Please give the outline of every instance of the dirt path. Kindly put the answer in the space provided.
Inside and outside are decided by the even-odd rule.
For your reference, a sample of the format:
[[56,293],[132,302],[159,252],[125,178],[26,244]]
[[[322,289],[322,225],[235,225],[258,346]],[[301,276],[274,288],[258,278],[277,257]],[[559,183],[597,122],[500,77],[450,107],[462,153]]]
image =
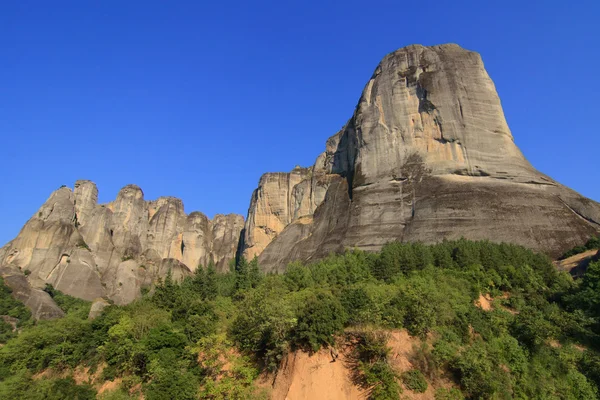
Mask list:
[[[573,271],[576,269],[585,269],[587,265],[592,259],[597,258],[599,251],[598,249],[592,249],[579,254],[574,255],[565,259],[554,262],[555,265],[559,270],[569,272],[573,274],[578,275],[577,271]],[[581,273],[584,271],[578,271]]]

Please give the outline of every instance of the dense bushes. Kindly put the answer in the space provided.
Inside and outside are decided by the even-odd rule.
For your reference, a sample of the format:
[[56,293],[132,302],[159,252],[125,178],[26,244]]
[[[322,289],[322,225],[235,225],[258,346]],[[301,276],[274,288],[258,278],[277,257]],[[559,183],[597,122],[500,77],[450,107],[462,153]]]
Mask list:
[[313,351],[317,351],[323,345],[333,344],[334,336],[343,330],[347,317],[346,312],[337,298],[327,292],[316,292],[305,298],[305,302],[297,314],[297,323],[294,329],[294,340],[300,345],[306,346]]
[[268,370],[276,369],[288,349],[291,329],[295,326],[296,322],[294,313],[283,289],[270,279],[258,289],[247,294],[245,299],[241,303],[239,308],[243,310],[232,323],[230,330],[233,339],[237,342],[241,349],[252,353],[262,361]]
[[[0,312],[18,319],[19,336],[0,322],[0,338],[10,339],[0,350],[0,394],[16,393],[23,398],[38,398],[37,391],[50,399],[56,393],[83,399],[95,395],[89,386],[76,385],[72,380],[32,379],[32,374],[49,369],[66,373],[78,365],[103,366],[103,378],[123,377],[123,389],[102,396],[106,399],[130,399],[129,389],[141,390],[147,399],[256,398],[261,396],[252,384],[261,369],[276,371],[290,349],[301,348],[313,352],[330,345],[345,332],[356,345],[353,355],[357,382],[369,388],[372,399],[398,399],[402,382],[405,388],[420,393],[443,377],[454,380],[457,389],[436,389],[437,399],[479,398],[483,399],[536,398],[586,399],[596,397],[600,378],[599,336],[600,332],[600,263],[592,263],[584,277],[577,282],[557,271],[546,257],[517,246],[460,240],[426,246],[421,244],[389,243],[376,255],[352,250],[308,265],[290,264],[285,274],[262,276],[257,261],[242,261],[227,274],[217,274],[212,265],[177,283],[169,275],[134,303],[123,307],[109,306],[95,321],[88,320],[89,303],[64,295],[49,286],[45,289],[68,314],[63,319],[32,324],[28,311],[10,296],[10,290],[0,285]],[[423,340],[410,361],[415,369],[400,375],[391,367],[385,335],[377,332],[400,328]],[[483,310],[475,305],[481,293],[494,297],[492,310]]]
[[66,399],[79,400],[91,400],[96,399],[96,392],[90,385],[84,384],[78,386],[72,378],[61,378],[47,379],[47,378],[36,380],[32,379],[31,374],[25,370],[21,370],[13,375],[3,380],[0,385],[0,399],[25,400],[62,400]]

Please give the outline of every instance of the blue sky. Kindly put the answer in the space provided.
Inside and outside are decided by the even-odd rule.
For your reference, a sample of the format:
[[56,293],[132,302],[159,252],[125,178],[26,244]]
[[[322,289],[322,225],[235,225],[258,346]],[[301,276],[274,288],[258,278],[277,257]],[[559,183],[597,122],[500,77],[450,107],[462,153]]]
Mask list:
[[251,193],[263,172],[291,170],[296,164],[309,166],[324,148],[326,139],[337,131],[351,115],[363,87],[383,55],[414,42],[429,45],[453,42],[480,53],[502,99],[506,117],[518,145],[536,168],[589,197],[600,201],[598,178],[600,136],[598,120],[600,13],[599,1],[436,1],[416,2],[301,1],[58,1],[4,1],[0,6],[0,188],[0,244],[10,240],[53,191],[64,183],[71,187],[76,179],[91,179],[99,185],[101,203],[112,200],[122,186],[133,182],[142,187],[148,200],[167,194],[183,198],[187,213],[197,209],[209,215],[234,212],[246,215]]

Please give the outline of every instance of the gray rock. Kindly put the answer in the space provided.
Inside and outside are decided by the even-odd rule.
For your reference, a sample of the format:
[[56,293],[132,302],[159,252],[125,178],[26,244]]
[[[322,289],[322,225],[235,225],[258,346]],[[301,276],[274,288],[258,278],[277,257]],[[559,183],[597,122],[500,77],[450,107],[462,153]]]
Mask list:
[[96,298],[92,303],[89,314],[88,315],[88,319],[92,320],[100,316],[106,307],[110,306],[110,303],[106,300],[102,298]]
[[320,156],[315,166],[310,168],[295,167],[290,173],[267,173],[260,178],[259,185],[252,195],[242,243],[244,257],[250,259],[261,254],[265,248],[286,226],[296,221],[303,223],[310,221],[315,210],[323,200],[331,179],[331,177],[319,163],[324,157]]
[[[236,253],[241,239],[241,235],[244,225],[244,219],[241,215],[233,214],[222,215],[217,213],[211,222],[212,243],[211,250],[211,257],[215,264],[217,272],[229,272],[229,264],[232,259],[231,255]],[[208,262],[203,265],[206,266]]]
[[40,289],[31,287],[24,274],[16,267],[12,265],[5,265],[0,268],[0,274],[3,278],[6,285],[12,289],[12,296],[21,301],[31,310],[33,317],[37,320],[44,320],[58,318],[64,316],[64,313],[52,299],[49,294]]
[[154,201],[145,201],[142,190],[134,185],[126,185],[119,193],[115,201],[104,205],[97,205],[98,191],[93,181],[76,181],[74,192],[64,186],[57,190],[25,225],[17,237],[0,250],[0,268],[11,268],[11,276],[7,283],[15,281],[21,299],[33,298],[28,301],[37,316],[58,315],[47,305],[54,302],[41,290],[47,283],[67,294],[91,301],[105,296],[118,304],[126,304],[139,297],[142,287],[151,285],[171,271],[176,280],[188,275],[200,265],[205,266],[214,261],[219,270],[226,271],[229,263],[235,257],[244,223],[243,217],[236,215],[216,215],[212,221],[198,211],[186,216],[181,200],[170,197],[162,197]]
[[75,182],[74,189],[74,199],[75,211],[78,223],[78,225],[87,225],[91,218],[98,201],[98,190],[95,184],[88,180],[79,180]]
[[[393,240],[433,242],[461,237],[516,243],[556,256],[600,231],[600,204],[581,196],[534,169],[516,146],[503,114],[499,98],[478,54],[451,44],[431,47],[409,46],[390,54],[384,58],[365,87],[353,116],[341,131],[328,140],[325,153],[320,156],[313,168],[327,178],[325,200],[319,203],[311,218],[285,220],[271,236],[262,235],[261,245],[257,247],[249,235],[267,224],[255,221],[271,221],[278,211],[256,205],[262,200],[283,197],[262,181],[252,200],[246,226],[245,254],[256,248],[262,268],[269,271],[282,270],[288,262],[296,259],[309,260],[346,248],[377,250],[385,243]],[[290,192],[301,192],[306,190],[298,183]]]
[[291,260],[313,260],[349,247],[375,251],[391,240],[434,242],[462,237],[516,243],[556,256],[600,232],[600,205],[563,186],[533,168],[518,149],[505,120],[498,96],[478,54],[453,45],[426,47],[416,45],[403,48],[385,57],[367,84],[352,117],[339,132],[327,140],[325,150],[310,168],[295,167],[290,173],[269,173],[262,176],[251,200],[246,224],[240,215],[216,215],[212,221],[197,211],[186,216],[182,201],[168,196],[147,202],[141,189],[134,185],[124,186],[113,203],[97,205],[98,190],[91,181],[77,181],[73,192],[67,188],[59,188],[24,226],[19,235],[0,250],[0,269],[17,297],[23,299],[34,311],[36,318],[56,317],[62,313],[42,288],[48,282],[67,294],[90,300],[106,296],[118,304],[126,304],[138,297],[143,286],[150,286],[169,272],[179,280],[214,261],[218,271],[226,272],[236,252],[250,259],[257,255],[264,271],[282,271]]

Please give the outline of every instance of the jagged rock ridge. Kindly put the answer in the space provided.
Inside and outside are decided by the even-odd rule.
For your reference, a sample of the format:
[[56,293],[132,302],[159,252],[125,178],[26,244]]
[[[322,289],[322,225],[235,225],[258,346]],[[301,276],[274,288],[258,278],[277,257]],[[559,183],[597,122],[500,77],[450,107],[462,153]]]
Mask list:
[[[37,294],[38,302],[53,305],[41,290],[47,283],[70,295],[89,300],[106,297],[118,304],[125,304],[138,297],[142,286],[150,284],[170,271],[176,279],[190,274],[200,265],[206,266],[213,261],[218,271],[228,270],[230,262],[235,256],[245,220],[239,215],[217,215],[211,220],[198,211],[185,215],[182,201],[172,197],[162,197],[154,201],[145,201],[142,190],[134,185],[129,185],[120,190],[115,201],[107,204],[97,204],[98,191],[94,182],[81,180],[75,183],[74,191],[64,186],[57,190],[25,225],[17,237],[0,250],[0,271],[11,287]],[[22,276],[17,284],[10,285],[16,275]],[[39,312],[40,317],[54,316],[58,314]]]
[[[391,240],[434,242],[461,237],[511,242],[556,255],[584,241],[600,230],[600,205],[561,185],[533,168],[516,146],[505,119],[499,98],[478,54],[450,44],[430,47],[413,45],[391,53],[382,60],[364,89],[354,113],[343,129],[327,141],[326,150],[309,170],[311,174],[266,174],[261,180],[251,202],[245,229],[244,255],[259,255],[259,261],[266,271],[282,270],[289,261],[311,259],[348,248],[375,250]],[[318,196],[310,196],[310,207],[304,207],[300,213],[289,208],[282,214],[280,204],[295,205],[303,202],[307,193],[313,193],[315,176],[319,176]]]

